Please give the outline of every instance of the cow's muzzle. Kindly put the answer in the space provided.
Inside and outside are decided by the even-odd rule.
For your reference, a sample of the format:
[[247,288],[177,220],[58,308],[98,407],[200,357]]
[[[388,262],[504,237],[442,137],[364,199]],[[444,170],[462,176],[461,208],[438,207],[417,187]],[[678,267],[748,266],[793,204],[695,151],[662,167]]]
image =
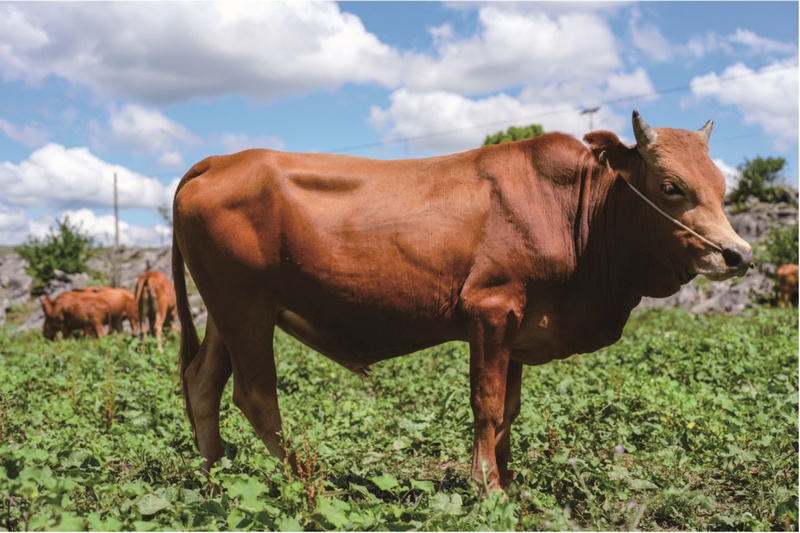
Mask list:
[[727,247],[723,247],[722,254],[725,264],[735,275],[740,277],[745,275],[750,268],[755,266],[752,263],[753,255],[752,248],[748,245],[744,248],[735,245]]

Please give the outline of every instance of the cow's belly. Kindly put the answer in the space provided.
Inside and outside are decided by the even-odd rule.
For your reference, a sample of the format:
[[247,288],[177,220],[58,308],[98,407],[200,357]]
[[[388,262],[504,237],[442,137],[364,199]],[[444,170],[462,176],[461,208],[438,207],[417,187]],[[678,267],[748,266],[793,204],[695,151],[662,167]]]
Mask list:
[[613,309],[609,307],[575,306],[565,305],[557,312],[531,312],[527,314],[520,331],[517,336],[512,354],[512,358],[524,364],[533,365],[543,364],[554,359],[563,359],[576,354],[591,353],[611,345],[619,340],[631,309]]
[[343,321],[334,316],[308,318],[283,307],[278,313],[277,325],[284,331],[316,351],[353,371],[360,371],[377,362],[411,353],[452,340],[462,340],[464,335],[452,325],[439,321],[416,321],[405,327],[398,325],[404,320],[400,315],[393,321],[381,319],[376,315],[376,319],[371,319],[365,313],[354,321]]

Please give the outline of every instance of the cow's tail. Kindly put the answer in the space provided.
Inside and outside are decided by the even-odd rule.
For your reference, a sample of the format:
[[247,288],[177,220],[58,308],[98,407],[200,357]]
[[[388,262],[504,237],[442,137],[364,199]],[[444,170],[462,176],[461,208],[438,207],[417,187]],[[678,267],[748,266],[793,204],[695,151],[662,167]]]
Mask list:
[[193,426],[194,424],[188,394],[185,372],[199,350],[200,342],[192,317],[188,299],[183,257],[177,241],[177,228],[174,224],[173,231],[172,256],[173,280],[176,293],[176,305],[181,326],[181,341],[179,354],[180,376],[182,387],[182,394],[186,411]]

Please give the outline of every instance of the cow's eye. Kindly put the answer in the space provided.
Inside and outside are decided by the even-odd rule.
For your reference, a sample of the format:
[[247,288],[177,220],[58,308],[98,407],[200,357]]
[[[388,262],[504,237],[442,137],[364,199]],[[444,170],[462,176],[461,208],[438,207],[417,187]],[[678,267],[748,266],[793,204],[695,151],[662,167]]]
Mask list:
[[685,194],[683,190],[673,182],[666,181],[661,184],[661,190],[664,195],[672,198],[685,197]]

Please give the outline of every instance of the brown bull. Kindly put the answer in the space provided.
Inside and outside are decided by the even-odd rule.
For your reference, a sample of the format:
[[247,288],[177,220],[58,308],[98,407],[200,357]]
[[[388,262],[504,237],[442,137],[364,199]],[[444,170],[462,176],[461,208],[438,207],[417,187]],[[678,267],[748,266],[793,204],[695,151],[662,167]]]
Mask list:
[[60,330],[63,338],[67,339],[73,331],[79,330],[86,334],[99,338],[106,335],[105,325],[110,325],[112,316],[108,302],[99,295],[82,291],[70,291],[59,294],[56,298],[43,297],[40,301],[45,315],[43,330],[44,337],[52,341]]
[[137,282],[135,297],[141,324],[141,337],[143,341],[146,335],[145,319],[149,320],[149,332],[156,337],[159,351],[163,351],[162,338],[162,330],[171,328],[176,315],[176,298],[173,283],[160,271],[149,271],[140,275]]
[[[234,400],[272,453],[284,457],[272,340],[275,325],[354,372],[374,363],[452,340],[469,342],[471,402],[474,418],[473,477],[480,479],[483,465],[491,487],[505,486],[510,479],[510,426],[519,412],[522,367],[597,350],[618,340],[630,313],[643,296],[667,297],[699,273],[715,281],[746,274],[752,255],[750,246],[735,234],[721,208],[726,180],[707,155],[711,121],[698,131],[651,128],[634,112],[635,147],[624,146],[612,132],[596,131],[584,136],[589,148],[571,136],[555,133],[524,141],[481,148],[456,155],[415,160],[383,161],[344,156],[254,150],[199,161],[181,180],[174,201],[173,267],[182,326],[181,361],[185,403],[206,468],[223,455],[219,430],[220,397],[228,378],[234,376]],[[206,337],[200,345],[189,311],[184,275],[184,260],[209,310]],[[655,205],[648,205],[633,188]]]
[[139,314],[134,293],[126,289],[107,287],[90,287],[83,290],[100,295],[109,305],[111,313],[111,330],[121,333],[123,330],[123,321],[127,319],[134,335],[139,335]]
[[798,296],[798,264],[786,264],[776,268],[776,287],[778,295],[778,305],[782,308],[790,307],[796,304]]

